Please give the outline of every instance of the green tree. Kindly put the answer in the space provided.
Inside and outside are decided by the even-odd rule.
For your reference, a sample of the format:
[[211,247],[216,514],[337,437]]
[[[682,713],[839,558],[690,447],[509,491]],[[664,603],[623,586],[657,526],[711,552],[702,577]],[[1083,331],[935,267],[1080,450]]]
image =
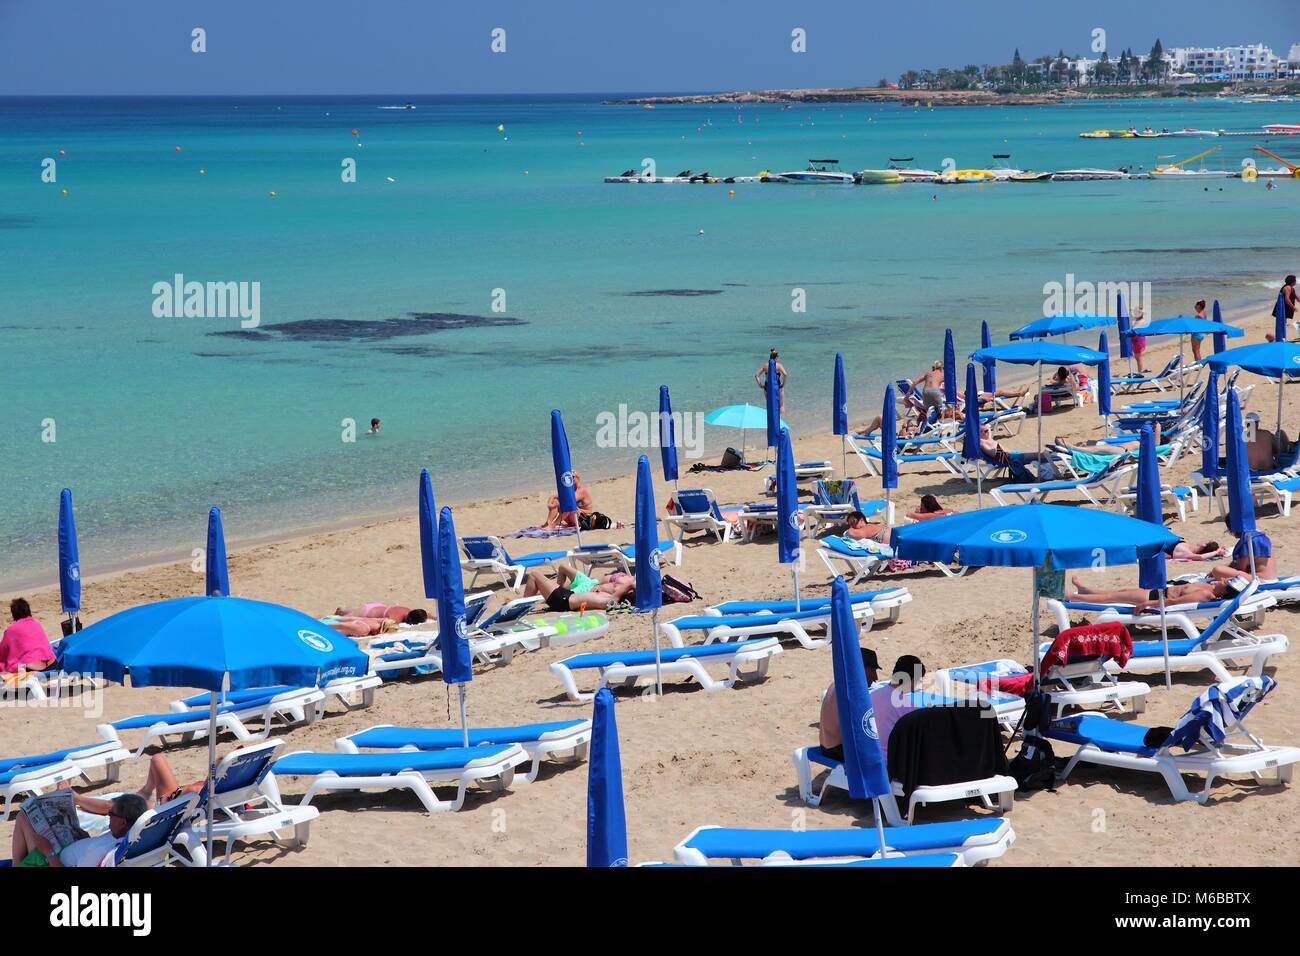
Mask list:
[[1162,42],[1157,37],[1145,65],[1145,73],[1157,81],[1164,79],[1166,71]]

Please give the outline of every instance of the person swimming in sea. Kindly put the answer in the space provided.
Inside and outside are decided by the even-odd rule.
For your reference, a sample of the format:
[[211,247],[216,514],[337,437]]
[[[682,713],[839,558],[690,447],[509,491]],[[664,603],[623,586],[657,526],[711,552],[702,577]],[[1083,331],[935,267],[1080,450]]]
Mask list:
[[379,433],[381,422],[379,418],[376,417],[371,419],[370,423],[370,427],[366,433],[368,435],[374,435]]

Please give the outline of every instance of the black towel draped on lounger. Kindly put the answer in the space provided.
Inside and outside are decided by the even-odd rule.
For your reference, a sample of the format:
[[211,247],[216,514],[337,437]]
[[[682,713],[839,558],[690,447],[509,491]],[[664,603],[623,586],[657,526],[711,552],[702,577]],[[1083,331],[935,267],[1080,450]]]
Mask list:
[[888,772],[891,780],[902,784],[905,800],[919,786],[949,784],[982,779],[1007,772],[1004,748],[998,722],[989,708],[969,706],[922,707],[905,715],[894,725],[888,740]]

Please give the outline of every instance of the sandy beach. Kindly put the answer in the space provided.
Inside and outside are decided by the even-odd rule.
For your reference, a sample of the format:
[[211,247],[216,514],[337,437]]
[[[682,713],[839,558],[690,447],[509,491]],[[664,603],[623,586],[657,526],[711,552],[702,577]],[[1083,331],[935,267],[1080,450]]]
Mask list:
[[[839,827],[868,822],[863,806],[835,796],[815,810],[799,802],[790,751],[815,742],[819,695],[831,679],[831,651],[795,647],[774,658],[767,681],[712,693],[670,683],[663,698],[621,694],[618,713],[631,860],[670,860],[673,846],[698,825]],[[1014,803],[1015,846],[995,866],[1300,864],[1300,809],[1294,789],[1261,788],[1248,781],[1219,781],[1207,806],[1174,802],[1157,775],[1082,768],[1054,792],[1036,792]],[[546,767],[537,782],[502,793],[473,792],[460,813],[429,814],[406,792],[322,797],[308,847],[293,852],[262,842],[235,855],[240,865],[580,865],[585,861],[586,764]],[[412,509],[407,517],[234,550],[229,563],[233,593],[324,614],[341,605],[375,601],[423,605],[412,474]],[[981,569],[953,581],[928,568],[879,576],[872,585],[905,584],[914,596],[896,625],[875,627],[863,640],[887,667],[902,653],[917,654],[929,669],[997,657],[1029,658],[1030,573],[1014,569]],[[469,719],[482,726],[589,717],[591,706],[567,701],[547,665],[576,651],[564,647],[518,655],[510,665],[477,669],[469,691]],[[790,597],[790,569],[777,564],[773,539],[725,544],[693,535],[678,573],[694,585],[705,601]],[[4,757],[92,741],[96,722],[165,709],[178,689],[113,687],[103,693],[104,715],[93,719],[69,708],[6,706],[0,714]],[[285,750],[332,750],[335,738],[374,724],[453,726],[455,705],[435,676],[391,681],[378,690],[373,708],[330,715],[310,726],[277,731]],[[135,604],[201,592],[203,578],[185,561],[86,580],[83,617],[87,624]],[[544,515],[550,475],[540,475],[537,492],[456,507],[458,533],[502,533],[537,524]],[[1300,703],[1294,653],[1273,658],[1269,671],[1281,685],[1252,715],[1250,728],[1269,743],[1300,744]],[[975,507],[975,490],[944,471],[906,467],[895,498],[902,514],[927,492],[959,511]],[[1176,674],[1170,691],[1159,676],[1128,678],[1153,684],[1142,723],[1171,725],[1212,679],[1206,673]],[[757,500],[767,471],[682,474],[681,487],[710,487],[724,505]],[[1282,572],[1300,570],[1300,532],[1270,504],[1259,507],[1261,528],[1272,538]],[[578,649],[583,651],[653,646],[648,615],[614,615],[607,635]],[[1084,440],[1103,433],[1094,405],[1046,417],[1042,435]],[[596,508],[627,522],[632,516],[634,483],[631,475],[592,485]],[[1232,541],[1208,500],[1170,528],[1188,540]],[[197,779],[203,772],[207,746],[199,742],[166,751],[183,780]],[[1257,384],[1248,406],[1273,428],[1277,386],[1243,372],[1239,384]],[[839,438],[821,433],[797,438],[797,456],[840,462]],[[48,634],[58,634],[58,591],[49,587],[26,595]],[[827,594],[830,578],[808,545],[803,594]],[[1261,342],[1273,319],[1263,309],[1240,324],[1247,334],[1231,344]],[[1300,430],[1300,390],[1286,388],[1282,426],[1293,435]],[[956,803],[922,809],[920,820],[954,819],[984,811]],[[1134,586],[1134,567],[1084,574],[1088,583]],[[1295,610],[1270,609],[1263,630],[1291,634]],[[1177,344],[1151,339],[1146,358],[1150,368],[1162,366]],[[877,497],[879,486],[850,454],[849,476],[861,479],[863,497]],[[142,784],[147,760],[126,763],[122,782],[132,789]],[[1032,450],[1036,424],[1030,418],[1007,448]],[[1196,452],[1175,464],[1172,479],[1182,481],[1200,462]],[[864,396],[849,397],[855,426],[872,415]],[[585,541],[630,540],[630,530],[584,534]],[[552,542],[509,540],[515,552],[568,545]],[[668,494],[653,452],[660,515]],[[1171,561],[1170,577],[1205,567]],[[291,801],[306,785],[292,780],[281,786]],[[667,619],[689,609],[668,607]],[[223,737],[219,754],[234,745]]]

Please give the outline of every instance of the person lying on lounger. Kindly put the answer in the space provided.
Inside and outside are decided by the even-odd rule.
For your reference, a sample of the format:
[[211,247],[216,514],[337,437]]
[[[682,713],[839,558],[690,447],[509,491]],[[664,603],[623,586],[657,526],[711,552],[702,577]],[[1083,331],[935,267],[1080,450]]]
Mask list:
[[[834,683],[832,682],[822,697],[819,720],[819,744],[828,756],[834,759],[843,759],[842,736],[838,718]],[[866,648],[860,648],[867,682],[869,687],[879,680],[879,666],[877,656],[873,650]]]
[[[92,802],[103,806],[102,810],[88,811],[109,817],[108,829],[100,835],[82,837],[65,846],[61,852],[55,854],[49,842],[35,832],[25,813],[19,812],[16,818],[11,841],[12,859],[16,866],[85,867],[99,866],[104,859],[115,851],[135,823],[149,809],[146,800],[137,793],[122,794],[110,801],[98,800]],[[74,794],[77,805],[81,807],[81,795]]]
[[[1250,576],[1252,572],[1251,567],[1250,555],[1253,548],[1255,563],[1254,576],[1266,580],[1272,580],[1277,577],[1276,564],[1273,545],[1268,535],[1258,529],[1251,533],[1249,543],[1246,537],[1232,532],[1237,538],[1229,564],[1212,567],[1209,573],[1212,581],[1227,581],[1243,575]],[[1228,520],[1226,514],[1224,520],[1226,525]]]
[[1170,558],[1181,560],[1198,561],[1214,560],[1223,557],[1226,553],[1225,549],[1215,541],[1189,542],[1180,540],[1169,553]]
[[[1066,592],[1066,601],[1084,603],[1133,605],[1136,614],[1159,608],[1159,591],[1139,588],[1106,589],[1084,585],[1075,575],[1070,579],[1075,588],[1075,592]],[[1234,595],[1237,589],[1227,581],[1214,581],[1183,584],[1169,584],[1165,590],[1165,604],[1199,603],[1224,600]]]
[[550,610],[557,612],[578,611],[584,608],[603,610],[625,599],[634,591],[635,578],[623,572],[614,572],[599,580],[593,579],[567,564],[559,564],[557,568],[557,577],[554,581],[537,572],[529,572],[523,592],[522,597],[542,596]]
[[944,508],[933,494],[926,494],[921,497],[919,509],[908,513],[907,517],[915,521],[922,521],[949,515],[957,513],[950,509]]
[[[1098,456],[1114,456],[1127,452],[1137,453],[1140,449],[1140,439],[1119,443],[1093,443],[1073,444],[1061,436],[1057,436],[1055,443],[1059,446],[1071,452],[1075,451]],[[1161,443],[1160,426],[1157,422],[1152,428],[1154,445],[1158,447]]]
[[325,623],[338,632],[351,637],[363,637],[374,636],[395,630],[398,623],[417,625],[425,623],[429,618],[428,612],[421,608],[414,609],[398,605],[386,605],[382,603],[369,603],[358,607],[338,608],[332,617],[325,619]]

